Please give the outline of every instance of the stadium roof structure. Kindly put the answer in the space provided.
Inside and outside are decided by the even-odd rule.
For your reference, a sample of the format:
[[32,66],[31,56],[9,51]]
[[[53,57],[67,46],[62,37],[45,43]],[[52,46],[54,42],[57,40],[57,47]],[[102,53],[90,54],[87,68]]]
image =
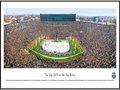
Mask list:
[[59,62],[62,63],[60,62],[65,62],[69,61],[74,60],[77,58],[79,58],[84,55],[85,51],[85,49],[83,45],[81,45],[81,43],[75,38],[57,39],[59,40],[57,41],[53,38],[37,37],[39,38],[37,38],[27,46],[28,48],[30,53],[32,53],[41,58],[44,59],[51,61]]
[[40,21],[76,21],[76,14],[40,14]]

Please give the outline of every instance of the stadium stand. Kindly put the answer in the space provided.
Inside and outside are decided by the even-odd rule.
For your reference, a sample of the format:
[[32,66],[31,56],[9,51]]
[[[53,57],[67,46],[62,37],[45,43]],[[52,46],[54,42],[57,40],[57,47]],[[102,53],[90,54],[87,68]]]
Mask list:
[[[32,21],[28,22],[11,25],[5,25],[4,30],[4,55],[4,63],[5,61],[4,67],[7,68],[14,68],[12,67],[19,68],[107,68],[116,67],[116,27],[111,25],[102,25],[94,23],[86,22],[45,22],[35,21]],[[26,49],[27,45],[31,42],[37,37],[41,35],[47,36],[51,37],[56,38],[56,33],[58,33],[58,38],[64,38],[68,37],[72,34],[74,36],[76,36],[79,41],[85,46],[86,50],[86,52],[84,56],[80,58],[73,61],[66,62],[62,63],[55,62],[53,61],[49,61],[36,56],[32,54],[25,54],[22,49]],[[82,31],[82,33],[79,32]]]

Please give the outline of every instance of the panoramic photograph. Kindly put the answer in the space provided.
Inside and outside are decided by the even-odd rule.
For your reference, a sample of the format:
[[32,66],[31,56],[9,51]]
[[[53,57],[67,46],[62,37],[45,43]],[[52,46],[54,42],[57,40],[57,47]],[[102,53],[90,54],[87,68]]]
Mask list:
[[4,8],[4,68],[116,68],[116,9],[114,8]]

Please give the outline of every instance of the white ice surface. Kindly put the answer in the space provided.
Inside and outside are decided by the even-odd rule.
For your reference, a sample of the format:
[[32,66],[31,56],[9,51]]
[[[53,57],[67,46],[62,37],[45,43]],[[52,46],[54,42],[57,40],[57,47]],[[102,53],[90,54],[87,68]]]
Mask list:
[[43,50],[48,51],[46,52],[57,53],[65,53],[69,51],[70,47],[69,42],[64,40],[60,42],[56,42],[52,40],[45,40],[42,42],[42,46]]

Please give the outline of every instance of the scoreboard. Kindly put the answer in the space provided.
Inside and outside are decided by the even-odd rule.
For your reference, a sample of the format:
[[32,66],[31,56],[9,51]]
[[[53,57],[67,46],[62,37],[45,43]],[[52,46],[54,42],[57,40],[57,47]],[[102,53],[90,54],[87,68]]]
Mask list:
[[40,14],[40,21],[76,21],[76,14]]

